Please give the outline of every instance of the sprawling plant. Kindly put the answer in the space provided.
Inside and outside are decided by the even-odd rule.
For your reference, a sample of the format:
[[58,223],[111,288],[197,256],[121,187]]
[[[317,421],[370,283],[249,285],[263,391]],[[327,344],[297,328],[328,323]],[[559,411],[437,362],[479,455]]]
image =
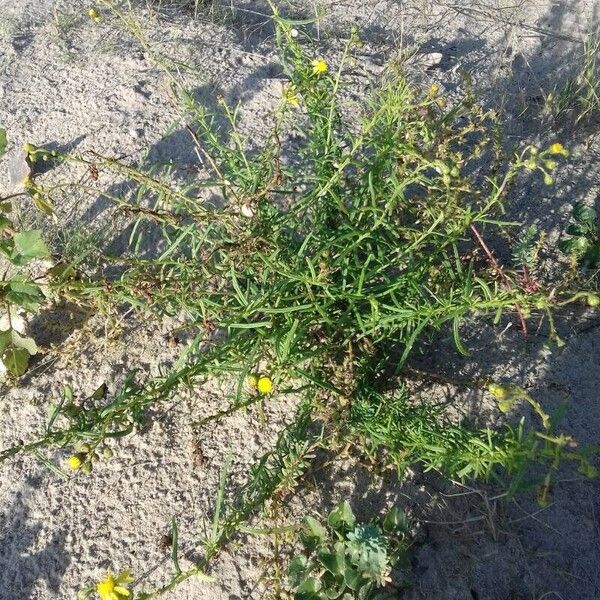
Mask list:
[[[359,39],[354,31],[335,63],[316,54],[308,37],[273,7],[279,49],[287,80],[269,132],[262,140],[246,140],[238,124],[240,109],[220,101],[220,114],[211,114],[176,82],[172,89],[185,109],[187,128],[208,173],[202,181],[177,188],[165,173],[150,172],[94,153],[78,156],[54,153],[52,158],[80,165],[92,175],[89,191],[97,194],[105,172],[121,175],[138,187],[129,197],[109,198],[134,218],[131,248],[124,257],[101,253],[53,274],[47,293],[89,305],[127,305],[158,315],[182,315],[198,333],[169,373],[143,382],[132,375],[117,394],[106,398],[105,389],[84,400],[67,388],[40,439],[1,452],[0,459],[51,445],[71,449],[70,467],[89,471],[108,439],[130,434],[151,405],[155,408],[184,389],[199,386],[210,377],[234,378],[237,383],[228,410],[200,418],[201,424],[246,407],[290,394],[299,408],[274,449],[253,468],[237,502],[217,514],[212,536],[204,541],[205,557],[186,572],[181,570],[174,545],[174,578],[158,590],[139,592],[138,598],[152,598],[209,567],[210,558],[268,498],[281,497],[296,487],[319,447],[335,451],[352,443],[369,459],[402,468],[415,462],[455,477],[492,477],[503,471],[522,473],[532,459],[547,463],[552,470],[564,457],[575,461],[584,473],[594,475],[585,453],[575,452],[569,437],[555,432],[553,422],[533,398],[511,386],[482,382],[507,411],[520,401],[529,403],[541,422],[537,429],[520,424],[497,432],[452,424],[444,411],[412,402],[403,378],[416,375],[409,365],[412,351],[424,336],[431,337],[446,327],[453,332],[457,352],[468,354],[459,334],[464,323],[486,318],[517,318],[526,334],[527,320],[534,312],[548,313],[577,299],[597,303],[595,295],[575,290],[547,291],[544,282],[502,266],[491,249],[513,224],[503,221],[505,206],[521,174],[539,172],[550,185],[556,157],[567,154],[560,142],[543,149],[530,146],[505,153],[496,114],[482,109],[470,95],[451,107],[435,85],[423,93],[407,82],[399,65],[391,65],[367,103],[353,101],[344,73]],[[350,531],[342,540],[349,570],[359,568],[365,598],[390,568],[381,531],[371,525]],[[35,193],[51,207],[55,188],[36,181]],[[131,580],[110,575],[102,589],[125,589]],[[144,235],[160,238],[155,254],[144,253]]]

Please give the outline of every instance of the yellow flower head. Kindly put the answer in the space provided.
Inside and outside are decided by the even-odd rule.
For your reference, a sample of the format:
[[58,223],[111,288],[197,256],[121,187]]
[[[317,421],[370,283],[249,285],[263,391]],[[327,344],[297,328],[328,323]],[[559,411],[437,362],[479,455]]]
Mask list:
[[506,399],[509,394],[509,389],[505,386],[493,383],[490,383],[488,387],[488,391],[494,395],[498,400]]
[[96,590],[101,599],[102,600],[122,600],[130,596],[130,592],[124,585],[132,582],[133,578],[128,571],[124,571],[115,577],[109,570],[106,578],[97,584]]
[[273,389],[273,383],[271,379],[267,376],[263,376],[258,379],[257,388],[260,394],[264,394],[265,395],[271,393]]
[[440,86],[436,83],[432,83],[428,90],[427,94],[432,97],[433,97],[437,96],[440,90]]
[[323,58],[318,58],[313,60],[311,64],[312,66],[312,70],[313,74],[318,76],[324,74],[328,71],[328,64]]
[[100,13],[96,10],[96,9],[92,8],[88,10],[88,15],[91,20],[97,23],[101,21],[102,18]]
[[555,155],[559,155],[568,156],[568,152],[561,143],[557,142],[552,144],[551,144],[548,150],[549,153]]
[[73,470],[77,470],[81,468],[83,462],[80,456],[78,455],[72,455],[67,459],[67,463],[69,467]]

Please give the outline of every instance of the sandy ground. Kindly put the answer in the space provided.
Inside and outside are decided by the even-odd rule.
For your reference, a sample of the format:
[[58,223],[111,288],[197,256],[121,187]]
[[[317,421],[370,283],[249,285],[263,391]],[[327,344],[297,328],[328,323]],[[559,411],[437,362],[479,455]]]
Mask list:
[[[223,426],[195,431],[190,422],[223,406],[228,391],[212,386],[180,398],[142,434],[121,441],[112,460],[101,463],[91,476],[60,479],[31,457],[0,465],[0,600],[68,599],[101,576],[106,568],[130,568],[147,583],[164,581],[169,567],[161,540],[173,515],[178,518],[183,551],[190,553],[209,520],[223,456],[233,452],[233,468],[227,494],[234,494],[246,467],[271,444],[291,407],[275,402],[267,408],[267,426],[252,412],[228,418]],[[581,54],[581,41],[595,21],[599,4],[577,0],[490,0],[453,3],[422,0],[363,2],[326,0],[318,32],[325,52],[334,54],[351,24],[357,24],[366,43],[361,58],[363,69],[375,75],[400,48],[415,45],[422,54],[441,52],[442,60],[434,69],[425,69],[426,57],[415,58],[414,77],[423,81],[437,80],[449,95],[460,92],[465,70],[487,102],[504,107],[513,139],[550,141],[559,135],[572,142],[572,158],[553,189],[529,182],[512,210],[514,215],[549,228],[556,239],[575,200],[596,201],[599,188],[599,140],[538,116],[540,101],[566,76]],[[403,596],[412,600],[592,600],[600,597],[600,480],[590,481],[562,470],[550,505],[542,510],[528,493],[508,501],[495,498],[496,490],[479,485],[467,488],[416,471],[403,483],[391,476],[372,482],[361,468],[349,461],[313,478],[303,508],[321,513],[346,496],[361,515],[368,519],[374,509],[397,501],[420,520],[413,560],[414,589]],[[174,161],[179,176],[198,166],[196,156],[170,102],[164,78],[145,53],[108,19],[97,25],[87,19],[87,4],[72,0],[0,0],[0,124],[8,130],[12,149],[29,142],[158,162]],[[195,94],[209,106],[217,95],[246,103],[244,127],[250,136],[262,130],[264,117],[281,92],[281,75],[261,2],[236,0],[194,21],[185,11],[165,7],[166,18],[139,13],[152,45],[196,67],[188,77]],[[76,336],[85,323],[46,319],[33,324],[47,345],[67,336],[74,353],[27,376],[18,388],[0,390],[0,448],[33,436],[43,426],[49,400],[57,397],[64,382],[87,394],[105,381],[113,391],[134,366],[149,374],[171,364],[181,347],[170,342],[178,323],[128,322],[119,336],[107,336],[102,323],[89,320],[83,342]],[[550,409],[568,403],[563,425],[582,445],[597,443],[600,414],[598,395],[600,348],[596,314],[560,323],[566,346],[549,352],[541,335],[524,339],[516,331],[479,333],[470,340],[473,359],[458,359],[451,350],[431,349],[424,359],[451,373],[485,373],[523,385]],[[241,538],[215,564],[213,585],[191,580],[166,597],[173,600],[262,598],[265,586],[258,585],[270,547],[264,538]],[[108,227],[106,201],[84,204],[68,197],[58,209],[67,231],[88,227]],[[458,393],[457,401],[466,415],[491,420],[489,399]],[[5,160],[0,166],[0,194],[10,189]],[[314,4],[297,2],[298,14],[314,15]],[[440,388],[427,391],[440,397],[458,392]]]

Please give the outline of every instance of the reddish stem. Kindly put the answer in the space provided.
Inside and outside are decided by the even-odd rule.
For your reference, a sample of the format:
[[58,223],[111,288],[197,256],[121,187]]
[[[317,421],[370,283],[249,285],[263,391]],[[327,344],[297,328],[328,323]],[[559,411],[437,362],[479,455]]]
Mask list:
[[[493,255],[491,251],[488,247],[474,224],[470,224],[470,228],[474,236],[484,251],[491,264],[502,280],[503,283],[506,288],[511,288],[511,284],[501,266]],[[521,326],[525,336],[529,334],[522,310],[518,302],[515,307],[518,314]]]

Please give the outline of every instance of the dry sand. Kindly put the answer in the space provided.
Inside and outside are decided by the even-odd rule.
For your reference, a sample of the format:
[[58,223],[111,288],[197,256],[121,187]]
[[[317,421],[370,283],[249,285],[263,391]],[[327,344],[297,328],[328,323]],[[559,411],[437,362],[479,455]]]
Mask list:
[[[180,398],[143,433],[120,441],[113,460],[101,462],[92,475],[59,479],[31,456],[0,465],[0,600],[72,599],[79,588],[93,583],[108,568],[129,568],[148,583],[164,581],[170,565],[160,541],[172,517],[178,517],[182,547],[189,554],[210,517],[221,464],[229,450],[235,459],[227,494],[234,494],[246,467],[271,444],[291,407],[275,402],[269,405],[266,426],[251,412],[230,417],[222,427],[194,431],[189,422],[224,405],[227,391],[212,386]],[[598,3],[575,0],[490,0],[440,3],[428,0],[326,1],[318,32],[326,52],[336,53],[339,38],[356,22],[366,43],[361,55],[364,69],[375,74],[402,46],[417,45],[422,54],[441,52],[441,63],[426,70],[427,57],[414,61],[415,78],[439,81],[447,94],[460,93],[465,70],[487,100],[505,106],[513,139],[549,141],[559,134],[575,140],[570,165],[561,170],[555,189],[530,183],[513,209],[515,215],[550,229],[555,239],[564,226],[574,200],[596,201],[599,188],[598,138],[585,139],[557,124],[535,118],[541,97],[564,79],[582,51],[580,41],[595,22]],[[363,517],[371,517],[373,509],[397,502],[421,520],[413,560],[414,589],[403,596],[412,600],[592,600],[600,597],[600,480],[587,481],[567,471],[559,474],[551,505],[542,510],[528,494],[507,502],[493,499],[495,490],[475,484],[471,490],[416,471],[403,483],[391,476],[375,482],[351,462],[312,481],[303,509],[322,513],[345,496]],[[28,142],[156,161],[174,161],[179,177],[197,166],[197,158],[170,102],[163,76],[140,48],[108,20],[96,25],[87,18],[87,3],[71,0],[0,0],[0,124],[8,130],[12,149]],[[210,106],[218,94],[246,103],[244,126],[248,134],[260,133],[270,106],[281,93],[281,75],[261,2],[234,0],[213,20],[170,7],[161,20],[140,9],[139,15],[153,46],[195,66],[198,74],[188,76],[195,94]],[[31,324],[47,345],[68,335],[74,354],[25,377],[20,387],[0,390],[0,449],[37,434],[45,421],[49,400],[58,397],[63,382],[87,394],[105,381],[113,392],[131,367],[151,374],[171,363],[182,346],[168,343],[178,323],[127,322],[120,336],[106,336],[101,322],[90,319],[83,341],[77,342],[79,324],[45,318]],[[472,359],[458,359],[450,349],[427,359],[454,373],[483,372],[525,386],[550,409],[567,402],[563,427],[583,445],[598,442],[600,339],[593,315],[560,324],[566,347],[548,352],[541,336],[524,339],[514,330],[472,337]],[[191,580],[166,597],[174,600],[262,598],[264,587],[258,584],[270,549],[266,538],[248,537],[231,546],[214,565],[215,584]],[[83,205],[74,197],[58,208],[67,232],[106,223],[107,202]],[[487,399],[463,394],[456,398],[466,415],[494,420]],[[5,160],[0,166],[0,195],[10,189]],[[314,14],[313,3],[304,2],[304,14]],[[454,391],[434,388],[430,394],[448,395]],[[55,451],[50,458],[60,461],[65,455]]]

